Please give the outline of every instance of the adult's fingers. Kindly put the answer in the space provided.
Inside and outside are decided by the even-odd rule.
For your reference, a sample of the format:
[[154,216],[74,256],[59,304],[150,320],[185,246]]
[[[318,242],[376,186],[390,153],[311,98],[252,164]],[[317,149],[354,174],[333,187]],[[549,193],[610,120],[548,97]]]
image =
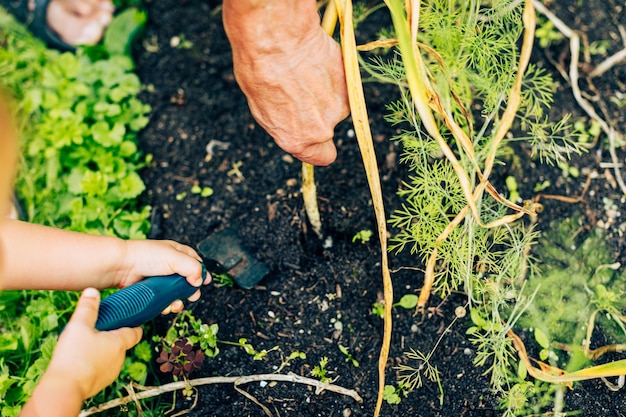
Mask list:
[[318,166],[326,166],[334,162],[337,156],[337,151],[332,139],[330,141],[319,143],[309,146],[302,152],[293,154],[293,156],[303,162]]

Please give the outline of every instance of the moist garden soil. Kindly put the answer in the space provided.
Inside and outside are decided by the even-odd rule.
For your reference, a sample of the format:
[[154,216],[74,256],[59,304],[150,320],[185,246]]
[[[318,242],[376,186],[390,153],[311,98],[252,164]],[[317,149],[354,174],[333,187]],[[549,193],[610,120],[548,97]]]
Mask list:
[[[381,265],[374,214],[360,155],[348,119],[336,128],[337,160],[331,166],[316,169],[318,199],[323,225],[323,239],[315,235],[307,221],[300,191],[300,162],[281,151],[251,117],[245,99],[234,78],[229,44],[222,29],[220,3],[185,0],[154,0],[147,3],[149,20],[142,42],[136,47],[137,73],[148,88],[141,99],[152,106],[151,122],[140,136],[140,148],[154,159],[142,174],[147,186],[146,202],[153,206],[153,238],[173,239],[195,247],[213,232],[228,226],[235,227],[248,250],[271,269],[270,275],[250,290],[214,286],[205,290],[202,299],[188,306],[204,323],[219,325],[218,339],[235,342],[244,337],[258,350],[271,351],[261,360],[255,360],[239,347],[220,344],[220,355],[207,361],[189,377],[252,375],[271,373],[294,351],[304,352],[307,359],[297,359],[281,371],[309,377],[324,356],[335,384],[358,391],[364,402],[329,392],[319,394],[305,385],[281,382],[263,387],[258,383],[242,387],[277,416],[368,416],[373,414],[377,389],[377,367],[383,329],[383,320],[371,313],[372,305],[382,297]],[[496,399],[489,392],[489,377],[482,375],[486,369],[473,366],[474,350],[465,334],[469,319],[457,320],[435,351],[430,363],[439,369],[444,397],[441,405],[438,385],[428,381],[397,405],[383,405],[383,416],[499,416]],[[509,175],[517,176],[523,197],[530,198],[534,184],[549,179],[552,185],[546,192],[575,197],[581,194],[587,175],[596,174],[584,199],[576,205],[545,199],[545,210],[539,217],[539,228],[547,228],[551,220],[567,217],[575,211],[583,212],[584,228],[591,229],[601,221],[606,227],[616,260],[625,261],[620,214],[606,209],[607,199],[624,206],[610,170],[599,165],[610,160],[606,147],[600,143],[586,155],[574,158],[570,165],[580,168],[580,178],[564,177],[559,169],[532,162],[530,166],[504,166],[493,176],[496,183]],[[466,303],[461,293],[443,301],[433,298],[430,306],[439,308],[423,318],[412,311],[395,307],[392,347],[386,373],[389,383],[397,383],[394,367],[406,361],[402,353],[412,348],[428,353],[454,317],[454,309]],[[398,132],[384,120],[385,105],[398,97],[395,86],[367,83],[365,90],[388,214],[403,202],[395,195],[407,171],[399,161],[399,143],[388,140]],[[553,2],[549,7],[571,27],[585,32],[590,41],[610,40],[609,54],[625,47],[617,26],[626,24],[624,5],[621,0]],[[227,384],[200,386],[191,401],[177,394],[176,411],[187,410],[190,416],[265,416],[262,408]],[[579,410],[583,416],[626,416],[626,393],[609,391],[601,381],[582,382],[566,396],[567,410]],[[569,52],[565,41],[545,50],[537,48],[532,60],[554,74],[558,89],[552,113],[555,118],[566,112],[585,117],[555,66],[569,63]],[[418,294],[422,281],[419,261],[408,253],[390,254],[396,300],[405,294]],[[623,63],[595,81],[598,96],[607,105],[608,119],[622,132],[626,131],[626,117],[608,98],[626,90],[626,72]],[[361,42],[371,40],[380,25],[389,25],[382,11],[360,28],[357,35]],[[214,194],[207,198],[190,192],[193,185],[213,188]],[[364,243],[352,241],[360,230],[374,231],[373,239]],[[530,161],[530,150],[520,145],[514,149],[522,161]],[[339,343],[346,347],[360,366],[354,366],[338,348]],[[154,330],[164,332],[169,319],[158,319]],[[159,384],[171,382],[171,375],[161,374]],[[172,402],[171,396],[164,395],[161,401]],[[623,163],[624,149],[618,149]]]

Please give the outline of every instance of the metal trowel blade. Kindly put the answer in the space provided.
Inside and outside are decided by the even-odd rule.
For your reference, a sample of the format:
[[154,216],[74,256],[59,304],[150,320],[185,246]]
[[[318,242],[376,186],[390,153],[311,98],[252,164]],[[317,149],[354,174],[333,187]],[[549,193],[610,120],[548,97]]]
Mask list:
[[243,247],[236,231],[231,226],[214,233],[198,244],[197,248],[202,257],[217,261],[226,272],[239,286],[245,289],[249,289],[255,286],[267,275],[269,271],[268,267],[255,258]]

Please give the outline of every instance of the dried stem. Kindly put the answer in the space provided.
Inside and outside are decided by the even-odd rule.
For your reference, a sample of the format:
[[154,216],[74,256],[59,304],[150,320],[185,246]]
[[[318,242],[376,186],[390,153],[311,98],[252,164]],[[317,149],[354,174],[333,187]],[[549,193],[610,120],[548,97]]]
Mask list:
[[324,391],[329,391],[348,396],[352,398],[359,403],[363,401],[356,391],[344,388],[340,386],[321,382],[321,381],[293,374],[259,374],[259,375],[225,377],[208,377],[174,382],[156,387],[145,387],[145,390],[138,392],[131,391],[131,394],[125,397],[116,399],[81,411],[79,417],[84,417],[96,414],[106,410],[124,405],[128,403],[157,396],[189,387],[195,387],[203,385],[216,384],[232,384],[237,388],[242,385],[262,381],[272,381],[298,383],[316,387],[316,394],[320,394]]
[[365,170],[375,212],[381,255],[381,263],[385,309],[383,318],[384,322],[383,338],[378,363],[378,390],[377,401],[374,416],[378,416],[382,407],[385,381],[385,371],[391,343],[392,326],[393,288],[388,262],[387,229],[387,221],[384,207],[380,177],[367,111],[360,72],[352,14],[352,0],[334,0],[340,21],[342,50],[347,83],[349,100],[354,128]]

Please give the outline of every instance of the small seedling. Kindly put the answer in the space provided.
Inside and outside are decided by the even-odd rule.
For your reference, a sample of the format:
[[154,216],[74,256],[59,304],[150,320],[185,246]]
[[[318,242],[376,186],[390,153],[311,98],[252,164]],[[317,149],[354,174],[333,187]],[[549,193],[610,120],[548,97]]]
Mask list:
[[563,36],[554,26],[551,20],[545,20],[541,22],[540,21],[535,33],[536,38],[539,39],[539,45],[544,49],[548,47],[552,44],[563,40]]
[[199,194],[200,196],[205,198],[210,196],[213,195],[214,191],[211,187],[205,186],[206,187],[201,187],[197,184],[192,186],[191,191],[192,194]]
[[359,364],[357,360],[353,358],[352,354],[349,352],[348,348],[342,345],[343,344],[338,344],[338,347],[341,352],[346,356],[346,362],[351,362],[354,367],[359,367]]
[[378,302],[373,303],[371,311],[371,313],[378,317],[382,318],[384,315],[384,302],[380,301],[376,301]]
[[315,366],[311,372],[311,375],[318,378],[321,382],[326,383],[332,383],[334,380],[327,375],[331,373],[326,368],[328,361],[328,357],[324,356],[320,360],[319,364]]
[[505,180],[506,185],[509,191],[509,200],[515,202],[516,202],[520,200],[520,196],[518,190],[518,186],[516,178],[513,176],[507,176]]
[[190,343],[189,339],[184,338],[176,341],[170,349],[164,348],[156,360],[156,362],[161,364],[159,368],[162,372],[167,373],[171,372],[175,379],[188,376],[192,371],[201,367],[205,357],[204,353],[200,349],[194,350],[194,346]]
[[542,182],[538,182],[533,189],[533,192],[538,193],[547,189],[547,188],[551,186],[551,184],[550,180],[545,180]]
[[401,397],[400,395],[403,391],[401,384],[397,388],[392,385],[385,385],[384,389],[383,398],[389,405],[395,404],[399,404],[401,401]]
[[193,47],[193,43],[187,39],[186,38],[183,33],[182,35],[172,37],[170,40],[170,45],[172,48],[183,49],[190,49]]
[[[260,360],[266,356],[269,352],[280,349],[275,345],[274,347],[268,350],[264,349],[260,351],[256,351],[252,345],[248,343],[246,338],[240,338],[236,345],[240,347],[248,354],[252,356],[254,360]],[[222,343],[232,344],[228,342],[224,342]]]
[[365,243],[369,242],[372,236],[373,232],[370,230],[361,230],[355,234],[352,239],[352,242],[359,242],[364,244]]
[[210,325],[203,323],[200,319],[196,319],[189,310],[183,310],[176,318],[164,337],[156,336],[152,340],[166,347],[172,346],[181,339],[185,338],[193,345],[198,345],[203,352],[208,357],[215,357],[219,352],[217,345],[217,334],[219,330],[219,325],[215,323]]
[[279,367],[276,372],[278,373],[284,368],[291,365],[291,361],[298,359],[305,360],[307,355],[303,352],[297,351],[293,351],[287,358],[282,360],[281,364]]
[[575,166],[570,166],[566,161],[562,161],[557,164],[558,166],[561,170],[561,175],[565,178],[571,177],[573,178],[577,178],[580,176],[580,172],[578,168]]
[[212,272],[211,274],[213,282],[218,288],[221,287],[228,287],[232,288],[234,286],[234,282],[233,278],[229,275],[225,273],[218,273]]

